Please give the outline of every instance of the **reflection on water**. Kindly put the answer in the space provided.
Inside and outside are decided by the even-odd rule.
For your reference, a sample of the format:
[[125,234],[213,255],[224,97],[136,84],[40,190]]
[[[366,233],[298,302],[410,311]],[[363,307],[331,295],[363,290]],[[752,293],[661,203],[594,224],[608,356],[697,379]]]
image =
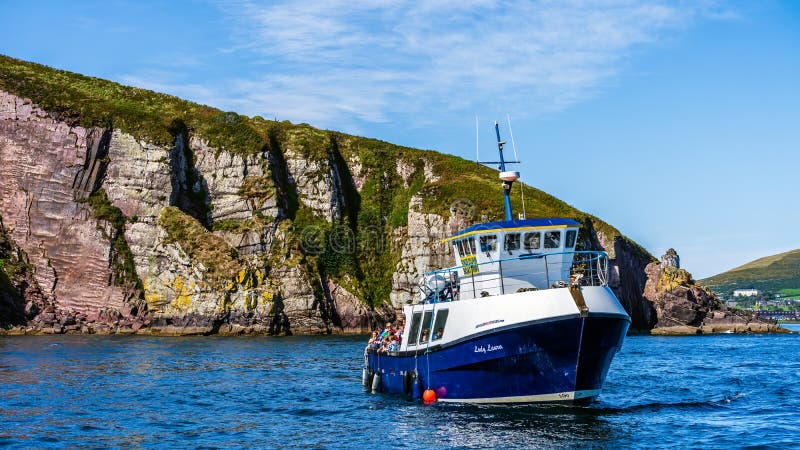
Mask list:
[[591,407],[539,406],[500,406],[440,404],[426,407],[394,396],[364,394],[360,382],[362,337],[223,338],[219,337],[174,338],[81,336],[0,337],[0,446],[27,447],[60,446],[169,447],[179,446],[258,447],[296,446],[301,447],[503,447],[648,446],[658,442],[688,447],[714,447],[754,445],[782,446],[800,440],[795,424],[800,417],[796,378],[800,364],[785,355],[796,354],[800,336],[630,337],[612,365],[603,394]]

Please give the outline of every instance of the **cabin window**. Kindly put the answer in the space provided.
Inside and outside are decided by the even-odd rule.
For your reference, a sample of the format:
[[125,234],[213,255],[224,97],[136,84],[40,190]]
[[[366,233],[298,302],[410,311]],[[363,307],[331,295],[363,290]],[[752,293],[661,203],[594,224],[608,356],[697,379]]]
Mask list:
[[524,240],[524,248],[527,250],[538,250],[541,246],[541,232],[532,232],[528,233],[525,233]]
[[442,338],[446,323],[448,315],[448,309],[438,310],[435,320],[433,330],[432,341],[440,340]]
[[422,312],[418,312],[413,314],[412,322],[411,323],[411,327],[408,336],[408,345],[415,345],[417,341],[417,337],[420,329]]
[[544,247],[547,249],[556,249],[560,247],[561,231],[549,231],[545,232],[544,243]]
[[510,233],[505,235],[504,242],[504,247],[505,251],[510,253],[512,251],[519,250],[520,246],[520,233]]
[[467,239],[462,239],[458,241],[459,248],[461,251],[460,255],[463,257],[467,255],[471,255],[474,254],[474,242],[471,243],[472,238]]
[[475,242],[474,237],[468,237],[470,238],[466,239],[465,248],[468,252],[468,254],[475,254],[476,252]]
[[568,248],[572,248],[575,246],[576,240],[577,231],[575,230],[568,230],[566,234],[565,243],[565,247]]
[[457,240],[455,243],[457,248],[459,257],[462,257],[466,255],[463,243],[463,240]]
[[484,236],[480,236],[480,246],[481,252],[495,252],[497,248],[497,235],[486,235]]
[[427,343],[430,337],[431,333],[430,329],[432,322],[433,315],[432,311],[425,311],[421,326],[421,331],[418,343],[421,345]]

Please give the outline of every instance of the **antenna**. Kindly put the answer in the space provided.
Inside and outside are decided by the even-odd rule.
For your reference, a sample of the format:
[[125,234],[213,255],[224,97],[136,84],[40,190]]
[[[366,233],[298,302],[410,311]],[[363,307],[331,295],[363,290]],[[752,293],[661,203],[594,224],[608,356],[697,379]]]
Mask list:
[[[502,181],[505,216],[506,221],[513,221],[510,197],[511,189],[514,181],[518,180],[520,175],[518,171],[511,171],[506,169],[506,164],[520,164],[519,160],[510,161],[506,161],[503,154],[503,147],[505,143],[500,137],[499,124],[495,120],[494,125],[498,149],[499,161],[476,161],[480,164],[488,165],[491,164],[499,164],[499,177]],[[477,136],[477,126],[476,128],[476,138]]]
[[475,118],[476,132],[476,163],[479,163],[480,160],[479,155],[479,130],[478,121],[478,117],[476,114]]
[[[507,122],[512,143],[512,146],[514,153],[515,160],[519,160],[517,155],[514,137],[513,136],[513,132],[511,124],[510,116],[507,112]],[[522,208],[523,212],[522,213],[523,218],[527,218],[526,214],[524,196],[524,192],[523,183],[520,183],[521,198]]]
[[512,148],[514,152],[514,157],[516,161],[519,161],[517,154],[516,149],[515,143],[513,135],[513,131],[511,127],[510,115],[507,112],[507,121],[509,129],[509,131],[512,143]]
[[[506,143],[500,141],[499,130],[499,125],[497,121],[494,122],[495,127],[495,131],[497,135],[498,141],[498,147],[500,151],[500,155],[501,157],[499,161],[476,161],[480,164],[487,165],[501,165],[500,171],[506,170],[504,168],[504,164],[518,164],[522,163],[516,158],[516,150],[515,153],[515,159],[512,161],[505,160],[502,156],[502,146]],[[477,137],[477,117],[476,115],[476,139]]]

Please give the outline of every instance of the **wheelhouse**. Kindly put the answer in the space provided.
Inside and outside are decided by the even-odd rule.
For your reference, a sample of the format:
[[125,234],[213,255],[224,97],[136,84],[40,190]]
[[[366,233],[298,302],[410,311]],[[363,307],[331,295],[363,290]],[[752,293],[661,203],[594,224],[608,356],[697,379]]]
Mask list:
[[573,264],[578,235],[579,223],[571,219],[553,218],[549,219],[530,219],[484,223],[467,228],[444,240],[452,245],[457,265],[449,273],[449,278],[456,276],[458,280],[448,279],[441,274],[428,281],[432,289],[438,291],[439,284],[457,284],[460,299],[476,298],[530,290],[546,289],[560,283],[570,284],[570,270]]

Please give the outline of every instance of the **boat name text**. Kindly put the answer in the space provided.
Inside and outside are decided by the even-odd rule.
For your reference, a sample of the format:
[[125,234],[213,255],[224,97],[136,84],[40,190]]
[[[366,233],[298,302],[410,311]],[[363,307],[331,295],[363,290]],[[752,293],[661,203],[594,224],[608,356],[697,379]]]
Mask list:
[[492,345],[482,346],[484,345],[479,346],[475,345],[477,346],[474,346],[474,353],[484,353],[496,351],[500,350],[504,350],[502,345]]

